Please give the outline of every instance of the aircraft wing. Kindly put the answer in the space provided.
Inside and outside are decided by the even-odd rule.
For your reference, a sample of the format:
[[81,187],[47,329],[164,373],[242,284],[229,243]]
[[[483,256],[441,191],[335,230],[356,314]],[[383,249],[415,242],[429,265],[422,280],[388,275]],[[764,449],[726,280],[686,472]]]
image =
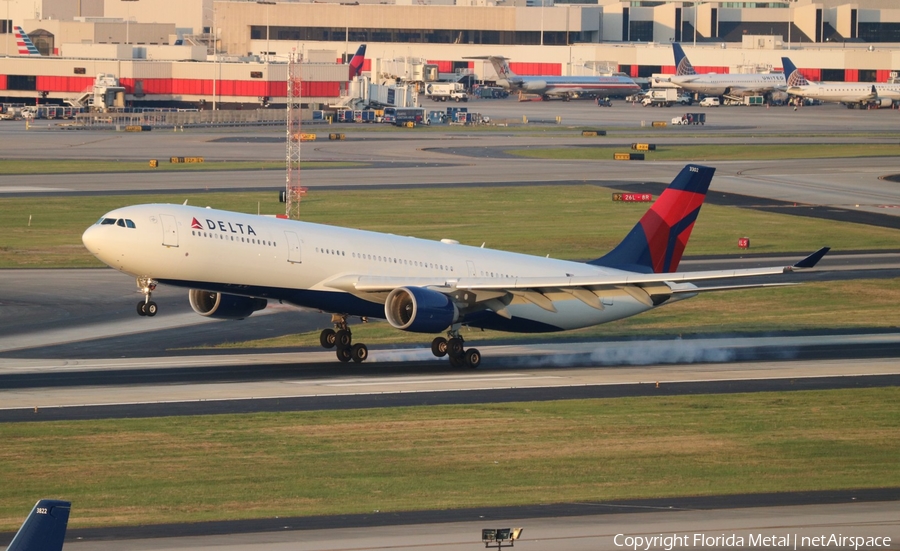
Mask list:
[[470,305],[483,304],[483,308],[492,308],[492,301],[511,294],[549,310],[553,308],[551,301],[545,297],[544,292],[559,291],[566,292],[591,305],[601,309],[600,299],[592,291],[614,288],[623,290],[642,302],[652,301],[653,296],[790,285],[783,283],[771,283],[732,285],[702,288],[694,286],[694,282],[781,274],[814,267],[830,249],[825,247],[792,265],[744,269],[648,274],[629,272],[614,275],[546,277],[490,278],[471,277],[449,278],[420,278],[384,277],[348,275],[323,283],[323,287],[339,289],[378,302],[383,302],[388,292],[401,287],[423,287],[459,298],[459,292],[470,292],[472,296],[466,295],[464,300]]

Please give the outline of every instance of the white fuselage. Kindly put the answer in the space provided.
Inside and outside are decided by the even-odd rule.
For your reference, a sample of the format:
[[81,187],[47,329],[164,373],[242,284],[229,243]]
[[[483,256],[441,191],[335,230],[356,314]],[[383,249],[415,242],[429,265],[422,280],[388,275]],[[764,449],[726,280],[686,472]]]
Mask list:
[[[592,276],[628,273],[604,267],[443,242],[225,211],[172,204],[148,204],[121,208],[104,215],[104,219],[127,220],[133,228],[112,223],[92,225],[82,236],[86,247],[105,264],[136,277],[147,277],[169,285],[278,300],[335,313],[384,318],[385,293],[354,292],[345,281],[360,277],[378,277],[409,281],[409,285],[447,287],[468,279],[492,278],[512,282],[518,277]],[[488,310],[461,322],[475,326],[515,331],[554,331],[589,326],[634,315],[652,308],[618,287],[595,291],[602,303],[602,309],[595,308],[563,291],[543,293],[553,302],[555,313],[517,296],[507,308],[511,318],[502,317]]]
[[[900,101],[900,83],[894,84],[880,83],[882,84],[841,82],[822,82],[790,87],[787,92],[792,95],[814,99],[824,102],[855,103],[862,103],[879,99],[888,99],[894,101]],[[876,94],[871,93],[874,85]]]
[[668,81],[677,86],[692,93],[721,96],[726,94],[735,96],[754,95],[760,95],[777,90],[784,90],[786,85],[784,75],[780,73],[770,74],[717,74],[675,75],[671,76]]

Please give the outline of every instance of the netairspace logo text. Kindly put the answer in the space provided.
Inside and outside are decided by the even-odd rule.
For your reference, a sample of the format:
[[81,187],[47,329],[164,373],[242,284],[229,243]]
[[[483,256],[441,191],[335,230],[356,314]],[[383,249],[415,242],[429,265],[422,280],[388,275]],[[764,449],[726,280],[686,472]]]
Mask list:
[[797,534],[750,534],[746,535],[728,534],[711,535],[700,533],[680,534],[644,536],[632,536],[618,533],[614,538],[614,544],[618,547],[635,551],[648,551],[652,549],[662,549],[669,551],[680,548],[700,549],[706,547],[720,549],[724,548],[793,549],[827,548],[836,549],[874,549],[891,547],[891,538],[875,536],[844,536],[840,534],[826,534],[815,536],[801,536]]

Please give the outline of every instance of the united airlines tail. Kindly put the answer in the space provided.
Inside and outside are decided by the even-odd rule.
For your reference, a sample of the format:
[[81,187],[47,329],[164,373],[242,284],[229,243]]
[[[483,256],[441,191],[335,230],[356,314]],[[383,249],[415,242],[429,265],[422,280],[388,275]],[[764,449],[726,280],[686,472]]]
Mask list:
[[679,43],[673,43],[673,49],[676,68],[676,76],[695,75],[696,73],[693,67]]
[[14,27],[16,41],[17,43],[19,55],[25,55],[42,56],[29,37],[19,25]]
[[590,264],[643,273],[668,273],[676,271],[714,174],[715,168],[696,165],[687,165],[664,191],[621,243],[607,254],[587,263]]
[[351,79],[360,75],[363,69],[365,60],[366,44],[361,44],[349,63],[350,71],[349,77]]
[[58,551],[62,549],[71,506],[71,502],[47,499],[38,501],[8,547],[6,551]]
[[804,77],[788,57],[782,57],[783,71],[785,76],[787,87],[795,86],[805,86],[810,84],[808,80]]

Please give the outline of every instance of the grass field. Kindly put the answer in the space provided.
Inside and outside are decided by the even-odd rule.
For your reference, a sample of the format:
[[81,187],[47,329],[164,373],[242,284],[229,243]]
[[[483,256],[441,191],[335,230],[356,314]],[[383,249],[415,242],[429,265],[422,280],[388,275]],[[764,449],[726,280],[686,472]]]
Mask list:
[[[468,189],[464,195],[453,189],[408,189],[329,192],[312,190],[300,206],[302,219],[310,222],[351,224],[359,228],[432,239],[455,238],[462,243],[566,259],[588,259],[598,257],[617,245],[647,209],[647,204],[612,203],[610,189],[589,185],[575,186],[540,186]],[[284,212],[275,192],[219,193],[198,191],[168,195],[75,197],[5,198],[0,204],[0,268],[51,267],[96,267],[102,265],[84,249],[79,237],[87,227],[108,211],[124,205],[154,202],[183,203],[253,213],[271,214]],[[900,233],[896,230],[711,205],[705,205],[698,219],[686,255],[737,254],[737,238],[750,236],[754,253],[810,252],[825,244],[836,250],[897,248]]]
[[[896,144],[762,144],[758,145],[738,144],[728,144],[718,145],[702,144],[700,145],[658,145],[656,150],[644,152],[646,160],[687,161],[704,162],[726,160],[759,160],[837,158],[887,156],[900,156],[900,145]],[[632,152],[628,147],[605,145],[600,144],[587,147],[574,147],[519,149],[508,149],[506,153],[529,158],[581,160],[610,160],[615,152]]]
[[71,527],[122,525],[283,516],[397,511],[690,495],[708,495],[900,486],[896,452],[900,445],[900,388],[543,402],[144,419],[0,424],[0,531],[14,531],[37,496],[72,500]]
[[[210,171],[255,170],[285,170],[285,161],[206,161],[202,163],[171,163],[166,159],[159,159],[158,167],[152,169],[149,165],[149,159],[145,161],[95,160],[24,160],[0,159],[0,174],[13,175],[73,173],[110,173],[148,171],[157,172]],[[344,168],[365,166],[365,163],[320,161],[306,161],[301,163],[301,168]]]

